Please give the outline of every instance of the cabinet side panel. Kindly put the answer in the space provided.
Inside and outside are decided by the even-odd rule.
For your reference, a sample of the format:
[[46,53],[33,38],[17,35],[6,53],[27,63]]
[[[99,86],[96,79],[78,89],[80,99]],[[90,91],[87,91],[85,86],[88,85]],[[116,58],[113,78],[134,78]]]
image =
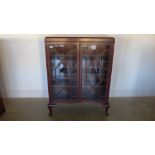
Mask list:
[[109,60],[108,73],[108,80],[106,86],[106,93],[105,97],[106,97],[105,99],[108,103],[109,97],[110,88],[111,80],[112,68],[113,62],[114,48],[114,44],[112,44],[111,47]]
[[51,87],[52,83],[51,80],[50,76],[51,78],[51,71],[50,73],[51,69],[50,56],[49,49],[49,45],[47,44],[45,44],[46,58],[46,67],[47,73],[48,87],[49,101],[50,102],[52,102],[52,98],[51,93],[52,95]]

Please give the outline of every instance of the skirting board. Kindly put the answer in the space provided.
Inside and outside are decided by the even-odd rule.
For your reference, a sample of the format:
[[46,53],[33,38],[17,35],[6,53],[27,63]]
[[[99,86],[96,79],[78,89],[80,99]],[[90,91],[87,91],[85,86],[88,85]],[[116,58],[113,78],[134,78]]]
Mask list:
[[[48,97],[48,91],[46,90],[9,90],[7,91],[2,91],[2,95],[5,97],[10,98],[37,98]],[[117,90],[111,89],[110,92],[110,97],[128,97],[145,96],[155,96],[155,89],[145,90],[144,89],[142,90],[139,89],[135,90],[124,90],[126,89],[121,90]]]

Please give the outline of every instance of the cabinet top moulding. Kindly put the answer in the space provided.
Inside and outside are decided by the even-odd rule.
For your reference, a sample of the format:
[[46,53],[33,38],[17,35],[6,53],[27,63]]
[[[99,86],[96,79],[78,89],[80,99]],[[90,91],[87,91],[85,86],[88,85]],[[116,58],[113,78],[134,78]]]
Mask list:
[[98,42],[111,43],[115,43],[115,38],[111,37],[45,37],[45,42]]

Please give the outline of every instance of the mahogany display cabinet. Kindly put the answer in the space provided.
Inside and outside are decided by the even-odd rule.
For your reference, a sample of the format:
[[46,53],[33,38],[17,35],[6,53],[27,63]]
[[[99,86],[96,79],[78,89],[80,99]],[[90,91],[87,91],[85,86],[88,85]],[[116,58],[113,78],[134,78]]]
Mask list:
[[49,102],[48,106],[50,114],[52,114],[52,109],[56,103],[70,103],[74,104],[82,102],[87,102],[100,103],[104,109],[106,114],[108,114],[108,110],[110,106],[109,103],[109,93],[111,77],[114,48],[115,39],[111,37],[45,37],[46,57],[47,74],[48,82]]

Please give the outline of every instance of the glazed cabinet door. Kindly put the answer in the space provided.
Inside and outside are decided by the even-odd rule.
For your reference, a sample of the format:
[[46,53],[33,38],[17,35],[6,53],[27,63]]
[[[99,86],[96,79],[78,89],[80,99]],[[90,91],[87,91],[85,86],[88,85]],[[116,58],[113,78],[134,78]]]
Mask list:
[[50,57],[50,61],[47,65],[49,66],[48,76],[49,86],[49,93],[50,99],[54,101],[55,99],[56,101],[61,100],[59,101],[66,100],[74,101],[78,100],[78,79],[77,75],[79,74],[78,59],[78,55],[79,45],[78,43],[70,42],[56,42],[54,43],[49,43],[47,52],[48,50],[47,56]]
[[109,83],[111,71],[112,50],[113,46],[111,45],[106,44],[102,43],[81,43],[80,49],[81,61],[81,67],[80,65],[81,71],[81,100],[97,101],[101,101],[106,100],[109,94]]

